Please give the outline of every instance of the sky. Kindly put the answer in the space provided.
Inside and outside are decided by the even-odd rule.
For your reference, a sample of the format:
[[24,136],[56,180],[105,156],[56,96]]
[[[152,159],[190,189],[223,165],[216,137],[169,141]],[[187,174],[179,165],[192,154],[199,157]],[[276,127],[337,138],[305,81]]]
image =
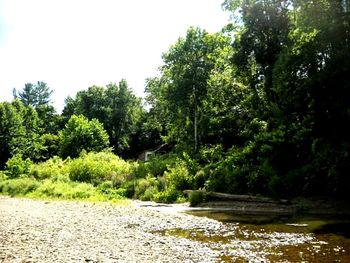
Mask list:
[[229,14],[221,9],[222,0],[77,0],[0,0],[0,101],[12,101],[12,89],[22,90],[25,83],[43,81],[53,90],[52,101],[59,113],[63,109],[64,99],[68,96],[74,97],[79,90],[84,90],[93,85],[103,86],[111,82],[116,83],[125,78],[137,96],[143,96],[145,79],[156,76],[158,67],[162,64],[161,56],[180,37],[184,37],[188,28],[192,26],[201,28],[211,32],[216,32],[229,22]]

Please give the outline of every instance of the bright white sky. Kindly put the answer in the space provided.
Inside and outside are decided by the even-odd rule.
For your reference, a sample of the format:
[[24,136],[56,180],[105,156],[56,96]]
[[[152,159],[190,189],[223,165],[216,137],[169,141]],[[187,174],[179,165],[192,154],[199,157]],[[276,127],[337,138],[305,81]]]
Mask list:
[[185,36],[186,30],[191,26],[198,26],[210,32],[219,31],[224,25],[228,23],[229,15],[221,10],[222,0],[84,0],[0,0],[0,101],[12,100],[12,89],[22,90],[25,83],[43,81],[54,91],[53,98],[54,105],[60,113],[64,104],[64,100],[68,95],[73,96],[80,90],[86,89],[93,85],[105,85],[111,82],[118,83],[120,79],[125,78],[138,97],[143,95],[145,79],[156,75],[156,68],[161,65],[161,54],[167,50],[181,36]]

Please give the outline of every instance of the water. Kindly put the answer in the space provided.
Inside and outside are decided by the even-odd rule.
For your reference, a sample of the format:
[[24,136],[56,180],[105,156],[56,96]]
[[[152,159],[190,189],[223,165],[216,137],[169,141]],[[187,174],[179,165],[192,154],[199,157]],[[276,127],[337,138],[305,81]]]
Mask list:
[[188,211],[187,213],[197,216],[205,216],[223,222],[223,229],[213,232],[207,231],[204,229],[172,229],[164,231],[163,234],[189,239],[205,243],[215,250],[220,250],[222,255],[220,259],[221,262],[350,262],[350,220],[342,218],[320,217],[261,216],[243,215],[239,215],[227,212],[209,211]]

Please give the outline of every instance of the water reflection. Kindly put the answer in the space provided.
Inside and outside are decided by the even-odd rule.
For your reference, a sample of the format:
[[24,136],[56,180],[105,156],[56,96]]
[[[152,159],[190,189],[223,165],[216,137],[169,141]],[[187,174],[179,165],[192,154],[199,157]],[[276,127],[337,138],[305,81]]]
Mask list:
[[262,262],[350,262],[350,220],[335,218],[318,216],[314,217],[299,217],[275,215],[266,216],[242,215],[227,212],[213,211],[188,211],[187,213],[197,216],[204,216],[224,222],[226,229],[219,233],[209,233],[202,229],[197,229],[187,230],[179,229],[167,230],[163,234],[189,239],[212,244],[212,246],[220,244],[219,248],[224,250],[221,262],[243,262],[260,260]]

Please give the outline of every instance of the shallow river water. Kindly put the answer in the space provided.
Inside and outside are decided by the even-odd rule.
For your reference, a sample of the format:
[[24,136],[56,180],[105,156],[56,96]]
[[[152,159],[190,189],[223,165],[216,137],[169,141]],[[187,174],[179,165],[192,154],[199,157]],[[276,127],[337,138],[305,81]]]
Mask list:
[[322,217],[295,217],[277,216],[273,217],[263,216],[248,216],[236,215],[228,212],[198,211],[187,211],[191,215],[208,217],[225,223],[224,231],[218,233],[217,231],[213,232],[196,229],[168,229],[161,234],[179,237],[206,243],[211,247],[222,251],[221,262],[325,262],[350,262],[350,220],[338,218]]

